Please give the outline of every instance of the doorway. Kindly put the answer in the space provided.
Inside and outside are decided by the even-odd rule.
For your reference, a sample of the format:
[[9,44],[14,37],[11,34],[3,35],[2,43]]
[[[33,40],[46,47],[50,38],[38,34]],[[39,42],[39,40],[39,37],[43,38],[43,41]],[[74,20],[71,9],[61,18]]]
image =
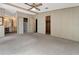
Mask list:
[[36,31],[34,32],[37,32],[37,25],[38,27],[37,23],[38,25],[38,20],[36,18]]
[[28,20],[28,18],[24,18],[23,20],[23,24],[24,32],[25,34],[27,32]]
[[45,20],[46,18],[46,34],[51,34],[51,25],[50,16],[46,16]]
[[5,35],[10,34],[17,33],[17,28],[16,21],[16,17],[6,16],[4,16],[4,22],[3,23],[4,27]]

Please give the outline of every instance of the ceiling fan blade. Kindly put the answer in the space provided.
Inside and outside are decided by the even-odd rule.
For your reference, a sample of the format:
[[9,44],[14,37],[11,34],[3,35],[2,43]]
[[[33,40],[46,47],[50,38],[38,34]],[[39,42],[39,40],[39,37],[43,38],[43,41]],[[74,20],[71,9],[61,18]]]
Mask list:
[[32,7],[27,10],[30,10],[34,7]]
[[36,8],[39,12],[40,10],[40,9],[35,7],[35,10]]
[[38,3],[40,4],[36,5],[36,7],[42,6],[42,3]]
[[32,7],[33,6],[27,3],[24,3],[27,5]]

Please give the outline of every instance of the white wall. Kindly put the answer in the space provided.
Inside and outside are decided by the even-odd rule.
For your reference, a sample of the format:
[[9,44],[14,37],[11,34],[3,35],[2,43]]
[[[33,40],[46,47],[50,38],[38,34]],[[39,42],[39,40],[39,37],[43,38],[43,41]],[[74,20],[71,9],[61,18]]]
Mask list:
[[67,8],[53,11],[45,13],[42,13],[37,16],[38,22],[38,33],[42,33],[45,34],[45,16],[46,16],[50,15],[51,17],[51,35],[59,37],[73,40],[78,41],[79,41],[79,7],[75,7],[71,8]]
[[35,30],[35,17],[34,16],[30,16],[29,19],[29,25],[28,32],[33,32],[34,34]]
[[23,18],[21,17],[18,18],[18,23],[19,23],[17,27],[18,27],[17,33],[19,34],[23,34]]
[[42,33],[45,34],[45,20],[44,15],[38,15],[37,17],[38,27],[38,31],[37,29],[38,33]]
[[4,37],[4,26],[0,26],[0,37]]

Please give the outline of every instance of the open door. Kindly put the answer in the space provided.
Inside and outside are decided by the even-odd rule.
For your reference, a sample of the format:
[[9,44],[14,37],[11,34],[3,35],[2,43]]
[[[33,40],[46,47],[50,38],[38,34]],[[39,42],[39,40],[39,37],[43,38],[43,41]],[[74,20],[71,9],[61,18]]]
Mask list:
[[51,32],[51,27],[50,22],[51,24],[50,17],[51,16],[46,16],[46,34],[50,34]]
[[28,18],[24,18],[23,21],[23,23],[24,33],[28,32],[27,31],[27,30]]
[[37,26],[38,22],[36,18],[36,31],[37,33],[37,28],[38,24]]

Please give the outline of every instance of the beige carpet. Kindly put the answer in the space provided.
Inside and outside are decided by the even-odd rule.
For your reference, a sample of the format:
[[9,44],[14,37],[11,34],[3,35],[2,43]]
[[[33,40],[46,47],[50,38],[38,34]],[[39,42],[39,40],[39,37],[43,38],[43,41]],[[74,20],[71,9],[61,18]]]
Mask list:
[[2,38],[0,38],[0,53],[1,55],[5,54],[9,55],[8,54],[10,55],[11,54],[15,55],[13,54],[19,54],[24,55],[22,54],[31,55],[65,55],[63,54],[70,55],[79,54],[79,42],[77,42],[65,39],[55,37],[47,35],[40,34],[36,33],[31,33],[27,34],[19,35],[13,34],[9,34]]

